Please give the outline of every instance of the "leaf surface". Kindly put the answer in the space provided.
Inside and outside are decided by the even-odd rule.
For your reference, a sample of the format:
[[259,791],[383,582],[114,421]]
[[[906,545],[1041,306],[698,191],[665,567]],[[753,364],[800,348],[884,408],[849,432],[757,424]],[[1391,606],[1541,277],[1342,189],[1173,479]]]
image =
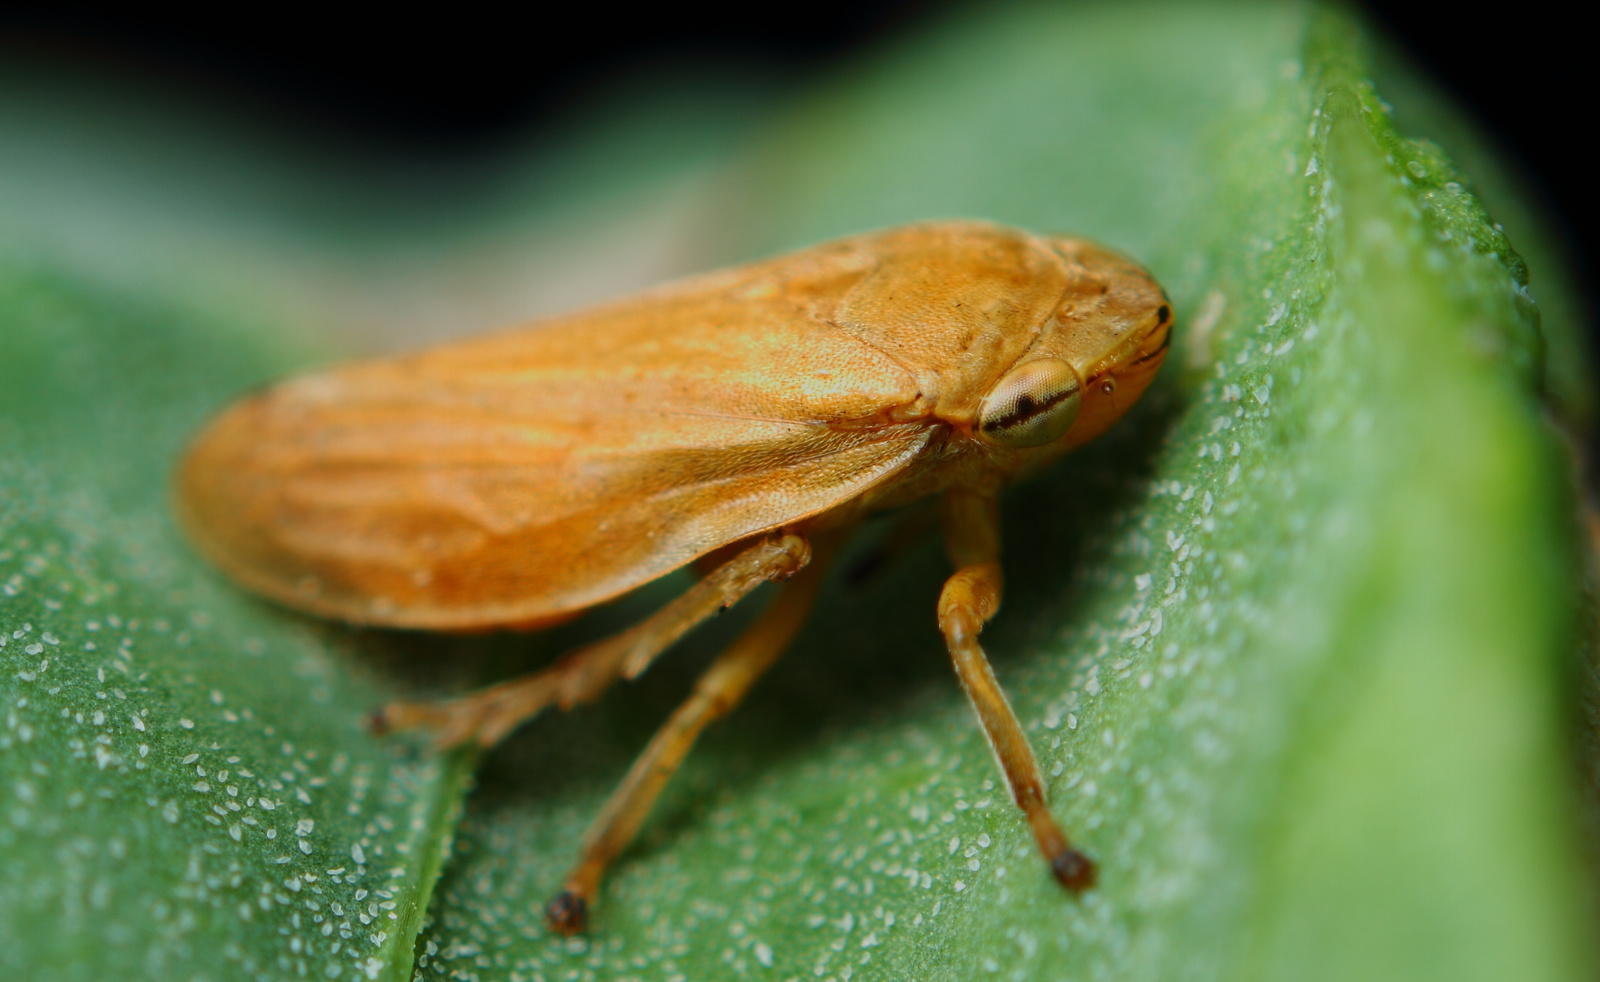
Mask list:
[[[11,208],[0,288],[0,855],[0,966],[13,978],[409,977],[483,979],[1580,979],[1594,976],[1592,888],[1580,839],[1569,721],[1580,575],[1569,468],[1542,412],[1540,384],[1569,421],[1591,412],[1575,314],[1546,238],[1502,170],[1445,103],[1344,18],[1303,6],[976,8],[866,57],[788,105],[682,89],[678,101],[620,98],[627,125],[570,128],[565,149],[523,160],[533,177],[385,219],[343,161],[220,182],[350,207],[292,211],[271,238],[249,233],[247,196],[195,180],[190,195],[234,204],[147,255],[107,231],[120,267],[41,213]],[[362,710],[397,691],[450,691],[522,669],[634,620],[683,585],[676,579],[538,637],[449,638],[350,631],[274,610],[239,594],[191,557],[165,515],[165,474],[188,432],[225,399],[277,373],[371,341],[387,310],[418,338],[430,313],[457,326],[535,307],[491,265],[475,295],[455,273],[412,285],[416,269],[462,270],[511,241],[528,257],[595,255],[592,293],[900,221],[975,216],[1097,238],[1141,258],[1167,286],[1179,315],[1178,346],[1158,386],[1120,428],[1006,499],[1007,603],[983,640],[1048,773],[1056,815],[1101,865],[1100,887],[1074,900],[1046,876],[949,669],[932,617],[945,560],[931,540],[865,587],[833,581],[799,642],[739,711],[707,734],[605,886],[587,938],[554,938],[540,920],[592,816],[645,740],[751,610],[734,611],[600,704],[537,721],[482,761],[469,796],[468,763],[361,733]],[[0,171],[0,196],[32,202],[16,178],[34,158],[15,150]],[[537,203],[574,186],[585,193],[556,208]],[[192,275],[209,250],[219,277]],[[306,269],[341,270],[337,289]]]

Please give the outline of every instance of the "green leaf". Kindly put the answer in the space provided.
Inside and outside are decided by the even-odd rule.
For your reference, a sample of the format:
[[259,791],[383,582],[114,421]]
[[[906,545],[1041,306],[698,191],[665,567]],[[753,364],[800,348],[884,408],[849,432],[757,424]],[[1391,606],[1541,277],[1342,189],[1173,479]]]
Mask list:
[[[563,149],[516,156],[467,194],[387,211],[354,157],[246,167],[250,133],[211,144],[167,126],[166,201],[209,203],[155,249],[140,251],[139,182],[100,175],[110,252],[37,203],[82,201],[35,142],[0,162],[0,235],[12,259],[0,266],[0,594],[0,967],[12,978],[408,977],[435,978],[718,978],[1585,979],[1595,974],[1592,895],[1569,756],[1580,575],[1568,466],[1540,408],[1548,343],[1548,396],[1568,420],[1585,420],[1592,400],[1569,295],[1537,223],[1473,134],[1388,51],[1370,69],[1361,33],[1344,18],[1298,6],[977,9],[869,57],[750,130],[767,88],[731,100],[709,87],[615,99],[611,124],[569,126]],[[593,256],[595,291],[895,222],[966,215],[1093,236],[1139,256],[1172,293],[1182,333],[1159,386],[1119,429],[1007,498],[1007,604],[983,638],[1050,777],[1055,813],[1101,865],[1100,887],[1075,900],[1048,878],[946,664],[932,609],[945,566],[932,541],[867,587],[832,583],[798,644],[738,712],[707,734],[605,886],[587,939],[550,936],[540,916],[609,787],[749,609],[710,625],[644,678],[591,707],[537,721],[484,760],[468,797],[465,763],[360,732],[361,711],[397,691],[447,691],[518,670],[630,621],[682,585],[676,578],[544,636],[464,639],[349,631],[272,609],[239,594],[189,555],[165,514],[165,476],[187,433],[233,393],[339,347],[361,347],[387,315],[422,337],[420,308],[468,324],[529,308],[511,273],[488,268],[475,295],[452,279],[501,247],[538,265],[568,251]],[[263,239],[251,193],[301,205]],[[39,95],[9,133],[47,130]],[[357,325],[332,344],[311,328],[344,320]],[[553,208],[542,202],[581,181],[586,196]]]

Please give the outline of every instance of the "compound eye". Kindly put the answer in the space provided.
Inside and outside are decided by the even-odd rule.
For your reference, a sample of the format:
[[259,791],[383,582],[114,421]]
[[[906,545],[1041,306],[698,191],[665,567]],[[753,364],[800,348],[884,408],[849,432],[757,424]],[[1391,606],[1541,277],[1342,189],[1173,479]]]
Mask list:
[[1032,447],[1052,442],[1067,432],[1077,415],[1081,398],[1081,383],[1072,366],[1058,359],[1039,359],[1020,366],[1002,378],[984,399],[979,410],[979,431],[983,438],[997,445],[1012,448]]

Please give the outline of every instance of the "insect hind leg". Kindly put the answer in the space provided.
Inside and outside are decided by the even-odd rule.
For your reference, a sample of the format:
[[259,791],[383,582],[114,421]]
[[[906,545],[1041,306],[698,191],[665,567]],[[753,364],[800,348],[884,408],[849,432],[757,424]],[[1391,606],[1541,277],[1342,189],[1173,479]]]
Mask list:
[[811,556],[809,543],[800,535],[782,534],[762,538],[731,558],[645,620],[616,635],[572,652],[552,667],[454,699],[435,702],[396,702],[378,709],[369,718],[369,728],[378,733],[421,727],[433,728],[437,746],[446,749],[472,742],[484,747],[495,745],[517,727],[552,705],[565,709],[594,700],[620,677],[636,678],[665,650],[700,623],[744,597],[763,582],[786,579],[806,566]]

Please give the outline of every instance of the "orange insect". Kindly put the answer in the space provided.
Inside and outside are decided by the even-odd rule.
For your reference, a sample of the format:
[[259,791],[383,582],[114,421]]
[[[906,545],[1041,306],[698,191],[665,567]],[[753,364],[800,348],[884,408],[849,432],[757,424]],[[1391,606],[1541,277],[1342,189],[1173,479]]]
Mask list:
[[1093,884],[1094,864],[1069,844],[1046,808],[1044,785],[1034,756],[976,638],[1001,601],[998,494],[1003,486],[1107,429],[1145,390],[1169,347],[1172,315],[1161,288],[1137,265],[1096,245],[970,221],[914,225],[851,237],[764,262],[705,275],[579,313],[424,351],[292,379],[232,406],[200,434],[177,473],[177,501],[186,527],[203,552],[242,585],[293,608],[364,625],[447,630],[542,627],[558,623],[696,560],[711,572],[636,627],[572,653],[549,669],[443,703],[389,705],[374,717],[380,728],[435,727],[440,745],[493,744],[544,708],[590,702],[619,678],[633,679],[684,633],[770,579],[788,581],[759,618],[715,661],[640,756],[591,827],[578,861],[546,915],[556,931],[581,931],[604,870],[634,836],[662,788],[705,726],[734,707],[800,629],[837,544],[868,513],[938,494],[953,572],[938,598],[937,615],[958,675],[1054,877],[1075,891]]

